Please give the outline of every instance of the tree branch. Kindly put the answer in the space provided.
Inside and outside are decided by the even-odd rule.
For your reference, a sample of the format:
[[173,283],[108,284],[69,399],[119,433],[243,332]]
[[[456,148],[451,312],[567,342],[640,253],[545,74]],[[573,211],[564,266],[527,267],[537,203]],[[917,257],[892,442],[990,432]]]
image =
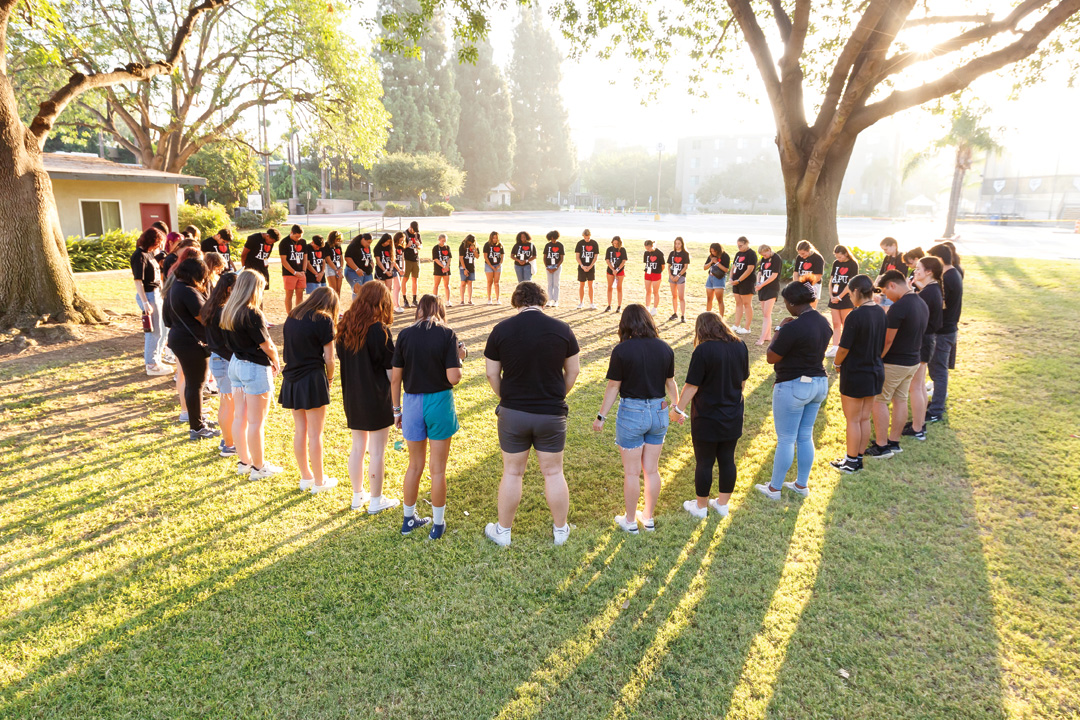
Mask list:
[[819,135],[823,132],[832,118],[854,64],[862,52],[888,5],[888,0],[871,0],[844,47],[831,74],[814,128],[815,133]]
[[904,26],[905,29],[924,26],[946,24],[954,24],[971,22],[988,23],[994,18],[992,13],[978,15],[933,16],[909,19]]
[[792,32],[792,20],[783,7],[782,0],[768,0],[772,9],[782,42],[787,44]]

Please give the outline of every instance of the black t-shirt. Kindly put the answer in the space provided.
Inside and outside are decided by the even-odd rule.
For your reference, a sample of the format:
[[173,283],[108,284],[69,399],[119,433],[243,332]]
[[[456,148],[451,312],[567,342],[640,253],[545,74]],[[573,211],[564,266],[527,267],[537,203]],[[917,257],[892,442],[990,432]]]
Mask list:
[[310,373],[317,372],[325,373],[325,363],[323,355],[323,347],[334,340],[334,321],[325,315],[312,312],[303,317],[287,317],[283,329],[283,344],[284,366],[282,370],[282,376],[290,381],[294,381]]
[[560,241],[546,243],[544,250],[544,254],[545,266],[549,268],[553,268],[558,266],[564,258],[565,252],[564,246]]
[[700,343],[693,351],[686,377],[686,383],[699,388],[691,403],[691,437],[705,441],[716,442],[736,439],[742,435],[744,410],[743,385],[749,376],[748,350],[741,340],[726,342],[717,339]]
[[838,347],[847,349],[848,353],[840,369],[845,375],[864,374],[876,375],[879,371],[883,371],[881,354],[884,346],[887,323],[886,311],[872,301],[854,309],[845,320]]
[[354,239],[348,246],[345,252],[345,258],[352,260],[359,270],[359,274],[364,275],[371,275],[373,271],[373,259],[370,248],[366,249],[363,247],[359,239]]
[[446,369],[461,367],[457,345],[458,341],[455,332],[444,325],[433,323],[429,324],[425,321],[406,327],[399,333],[392,361],[393,367],[403,369],[403,387],[407,394],[425,394],[442,392],[453,387],[446,376]]
[[130,264],[134,279],[142,281],[144,292],[152,292],[161,287],[161,271],[156,260],[152,254],[137,248],[130,258]]
[[667,262],[669,266],[671,275],[676,275],[681,273],[688,268],[690,260],[690,254],[685,250],[680,251],[672,251],[667,257]]
[[307,283],[318,283],[317,274],[323,272],[324,264],[327,252],[324,248],[311,244],[306,247],[305,254],[305,258],[312,268],[305,271]]
[[904,263],[902,255],[899,254],[895,256],[886,255],[881,264],[878,275],[882,275],[889,271],[894,270],[907,273],[908,269],[905,263]]
[[485,357],[501,363],[502,371],[500,404],[510,409],[541,415],[565,415],[569,412],[565,399],[566,390],[563,369],[565,360],[578,354],[580,350],[576,337],[568,324],[538,311],[526,310],[495,325],[488,337],[484,353]]
[[527,262],[535,258],[536,254],[536,249],[534,244],[530,242],[526,243],[517,243],[513,246],[511,254],[518,262]]
[[232,352],[227,345],[224,331],[220,328],[220,323],[223,307],[220,307],[212,312],[205,327],[206,339],[207,344],[211,351],[220,357],[230,361],[232,357]]
[[612,351],[606,376],[608,380],[619,381],[621,384],[619,393],[622,398],[647,399],[665,398],[666,394],[666,380],[674,377],[675,363],[674,351],[666,342],[658,338],[632,338],[618,343]]
[[471,273],[475,273],[475,262],[477,255],[477,250],[475,244],[468,248],[463,242],[459,247],[459,257],[464,263],[466,272]]
[[186,345],[195,344],[206,341],[205,331],[199,317],[203,306],[206,301],[206,295],[185,283],[176,281],[170,286],[168,296],[164,303],[163,320],[170,329],[170,341],[178,341]]
[[329,246],[325,248],[326,254],[325,259],[334,266],[335,269],[340,270],[343,268],[343,252],[340,245],[336,245],[334,246]]
[[445,270],[436,262],[434,269],[434,275],[445,275],[449,274],[450,263],[452,258],[452,253],[450,247],[446,245],[435,245],[432,249],[432,255],[433,261],[440,261],[446,264],[447,269]]
[[[798,257],[795,262],[795,267],[798,275],[802,275],[806,274],[823,275],[825,265],[823,257],[817,253],[812,253],[806,258]],[[808,281],[805,284],[809,287],[813,287],[814,283]]]
[[936,334],[942,325],[943,319],[943,298],[941,286],[938,282],[933,282],[918,291],[919,296],[927,304],[929,312],[929,317],[926,329],[926,333]]
[[270,338],[266,322],[262,314],[251,307],[245,309],[237,316],[237,322],[233,330],[224,330],[225,343],[235,357],[247,361],[269,367],[271,363],[269,358],[260,346],[264,342],[268,342]]
[[248,236],[244,246],[248,251],[246,258],[244,261],[244,267],[253,269],[265,275],[268,275],[268,261],[273,251],[273,241],[264,237],[262,233],[258,232]]
[[175,252],[167,254],[162,262],[161,267],[163,275],[167,278],[170,273],[171,268],[175,265],[178,260],[178,254]]
[[418,248],[422,247],[422,242],[418,233],[413,232],[411,228],[405,232],[404,260],[411,262],[419,262]]
[[388,279],[392,277],[395,252],[394,246],[390,243],[373,248],[372,255],[375,268],[375,276],[381,279]]
[[777,331],[768,349],[783,357],[775,366],[776,384],[804,377],[825,377],[826,373],[823,365],[824,355],[831,341],[832,329],[826,319],[819,313],[813,310],[807,310]]
[[621,247],[617,248],[610,246],[606,249],[605,256],[605,261],[610,262],[617,273],[623,270],[628,257],[626,249]]
[[832,268],[832,274],[830,283],[832,295],[838,296],[845,290],[849,281],[859,273],[859,266],[857,262],[853,260],[847,261],[834,261]]
[[393,423],[390,383],[387,372],[391,369],[394,345],[389,328],[376,322],[367,331],[363,345],[355,354],[343,346],[339,337],[336,345],[338,354],[343,404],[349,428],[362,430],[387,427]]
[[751,249],[744,251],[738,251],[734,258],[734,263],[731,267],[731,279],[741,286],[748,287],[752,287],[754,283],[754,274],[752,271],[742,283],[738,283],[738,279],[749,269],[756,267],[758,260],[757,253]]
[[937,330],[937,334],[947,334],[957,332],[959,319],[962,311],[963,291],[963,280],[962,273],[954,267],[945,272],[942,281],[943,300],[944,304],[941,327]]
[[404,272],[405,250],[404,246],[395,246],[395,258],[399,271]]
[[229,268],[232,262],[230,247],[228,243],[223,239],[216,239],[213,237],[209,237],[201,241],[201,249],[203,253],[215,252],[221,255],[225,262],[225,267]]
[[[759,278],[759,282],[763,283],[775,276],[779,276],[782,272],[783,260],[775,251],[770,257],[761,259],[758,265]],[[778,286],[780,281],[776,280],[773,284]]]
[[916,293],[907,293],[890,307],[887,314],[889,329],[896,329],[897,331],[889,351],[883,358],[884,363],[893,365],[910,366],[919,364],[922,341],[929,318],[929,310],[925,302]]
[[586,267],[593,265],[598,253],[598,245],[595,241],[582,239],[576,245],[575,250],[575,254],[580,254],[580,265]]
[[502,262],[505,250],[501,243],[497,245],[489,241],[483,246],[483,252],[489,264],[497,269]]
[[646,275],[657,275],[661,273],[661,269],[665,264],[665,257],[663,252],[657,249],[653,249],[644,253],[643,259]]
[[709,271],[712,276],[722,280],[727,274],[728,271],[721,268],[731,268],[731,261],[730,256],[726,251],[721,251],[719,258],[715,259],[710,255],[710,260],[716,260],[713,264],[709,266]]
[[278,246],[278,254],[286,258],[282,263],[282,274],[284,278],[293,274],[289,269],[289,266],[298,271],[302,271],[304,256],[307,246],[302,239],[295,241],[290,237],[283,238]]

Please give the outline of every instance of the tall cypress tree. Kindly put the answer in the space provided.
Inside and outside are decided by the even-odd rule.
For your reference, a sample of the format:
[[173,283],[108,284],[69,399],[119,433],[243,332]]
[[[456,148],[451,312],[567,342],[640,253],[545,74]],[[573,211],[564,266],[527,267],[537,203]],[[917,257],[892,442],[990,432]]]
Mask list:
[[562,58],[550,33],[544,28],[540,8],[534,5],[522,11],[522,19],[516,30],[510,76],[515,147],[513,179],[517,190],[527,199],[542,199],[568,189],[576,172],[575,156],[568,125],[568,118],[559,89]]
[[491,188],[511,178],[515,145],[510,94],[506,80],[501,70],[494,62],[491,44],[485,40],[477,45],[478,56],[475,63],[461,62],[456,64],[455,83],[461,98],[461,114],[457,137],[457,146],[462,156],[467,176],[465,190],[465,196],[475,199],[482,199]]

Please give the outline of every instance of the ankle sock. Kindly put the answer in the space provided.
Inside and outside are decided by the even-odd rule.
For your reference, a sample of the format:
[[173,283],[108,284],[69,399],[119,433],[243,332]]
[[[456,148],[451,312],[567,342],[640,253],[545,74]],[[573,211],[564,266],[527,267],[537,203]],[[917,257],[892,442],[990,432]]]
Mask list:
[[369,504],[373,506],[377,506],[381,504],[382,499],[382,495],[376,496],[373,495],[369,497]]
[[444,524],[445,505],[440,507],[434,507],[434,505],[432,509],[433,515],[433,524],[440,525]]
[[496,523],[496,532],[501,535],[502,534],[508,534],[511,532],[511,528],[505,528],[500,524]]
[[411,505],[403,505],[403,513],[405,518],[409,518],[415,516],[415,504]]

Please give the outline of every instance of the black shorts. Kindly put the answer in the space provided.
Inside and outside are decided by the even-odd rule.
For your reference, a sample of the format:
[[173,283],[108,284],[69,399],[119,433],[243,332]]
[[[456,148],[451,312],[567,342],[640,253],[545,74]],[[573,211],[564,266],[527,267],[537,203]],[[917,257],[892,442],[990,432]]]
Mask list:
[[920,352],[920,362],[928,364],[932,356],[936,345],[937,335],[926,331],[924,334]]
[[745,296],[754,294],[754,283],[751,279],[734,285],[733,290],[734,294]]
[[595,281],[595,267],[594,267],[587,271],[583,270],[579,265],[578,272],[578,282]]
[[853,372],[847,372],[845,367],[841,366],[839,383],[841,395],[853,398],[875,397],[881,393],[884,382],[884,371],[876,372],[865,370],[861,370]]
[[830,300],[828,307],[831,309],[843,310],[844,309],[853,309],[853,304],[849,294],[838,301]]
[[508,453],[517,453],[526,452],[534,446],[538,452],[557,453],[564,451],[567,428],[567,417],[563,415],[544,415],[525,412],[498,406],[496,410],[498,417],[497,425],[499,442],[501,450]]

